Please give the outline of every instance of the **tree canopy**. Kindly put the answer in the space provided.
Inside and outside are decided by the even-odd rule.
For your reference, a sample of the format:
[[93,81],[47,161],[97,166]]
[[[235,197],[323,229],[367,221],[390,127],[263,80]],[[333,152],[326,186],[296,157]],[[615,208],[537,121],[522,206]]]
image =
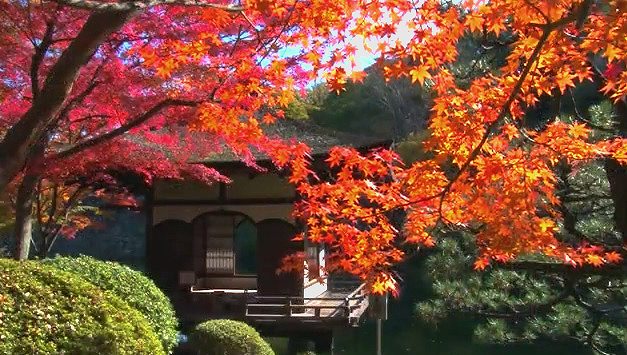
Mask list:
[[[572,239],[565,225],[568,216],[564,215],[559,172],[561,165],[577,168],[590,161],[605,161],[613,167],[608,173],[615,209],[616,226],[624,239],[625,194],[616,181],[625,178],[625,106],[624,35],[625,29],[624,2],[497,1],[485,2],[465,1],[460,4],[443,4],[438,1],[426,1],[404,10],[395,7],[390,22],[378,28],[389,35],[389,42],[378,43],[381,54],[401,59],[385,68],[388,77],[410,76],[413,81],[431,88],[435,95],[429,121],[430,138],[424,144],[434,157],[404,167],[397,155],[386,150],[364,155],[352,149],[339,148],[331,152],[328,162],[336,174],[331,182],[313,183],[306,179],[298,188],[303,198],[298,215],[308,221],[307,238],[333,246],[327,266],[330,270],[341,269],[361,276],[370,282],[375,292],[395,291],[396,284],[390,267],[404,258],[405,244],[434,246],[439,227],[472,231],[477,248],[475,269],[484,269],[493,262],[507,262],[524,255],[539,254],[549,257],[548,266],[577,267],[617,264],[620,270],[624,257],[624,241],[606,247],[590,239]],[[597,92],[613,102],[612,126],[619,128],[613,136],[591,136],[590,123],[583,117],[571,120],[555,116],[549,121],[535,120],[527,114],[542,100],[554,96],[568,95],[577,82],[595,82]],[[461,81],[453,73],[460,58],[458,44],[471,35],[485,47],[504,45],[508,54],[500,66]],[[401,26],[408,26],[414,31],[412,40],[403,42],[392,36]],[[406,215],[402,230],[395,224],[393,212],[400,210]],[[332,86],[343,82],[336,76],[330,79]],[[372,24],[364,20],[364,28],[373,29]],[[401,20],[412,15],[409,23]]]
[[[579,82],[595,81],[598,92],[614,102],[615,119],[624,137],[626,78],[625,69],[626,1],[511,0],[444,2],[439,0],[239,1],[157,0],[137,1],[57,0],[40,2],[2,1],[1,73],[0,190],[17,181],[24,187],[17,194],[17,216],[32,213],[32,188],[42,174],[64,178],[128,169],[150,176],[178,177],[185,173],[207,180],[222,178],[217,172],[204,166],[180,164],[189,157],[226,146],[252,165],[251,147],[265,151],[281,167],[288,167],[303,200],[296,215],[307,223],[307,236],[312,242],[330,245],[329,271],[340,269],[363,277],[375,292],[394,291],[395,281],[389,268],[404,257],[403,244],[434,245],[436,228],[443,225],[473,231],[479,251],[475,265],[479,269],[529,253],[540,253],[571,266],[618,264],[624,259],[622,247],[607,249],[590,242],[566,243],[563,236],[557,168],[561,163],[576,167],[583,162],[604,159],[612,164],[611,190],[618,199],[616,214],[625,214],[625,190],[616,184],[625,180],[627,145],[621,136],[592,138],[586,121],[557,119],[534,127],[527,125],[525,115],[541,98],[565,93]],[[386,78],[405,77],[435,93],[428,123],[430,138],[424,143],[432,158],[404,166],[396,154],[385,149],[364,156],[354,149],[336,148],[327,159],[335,179],[321,184],[308,164],[308,148],[265,138],[259,126],[284,116],[282,110],[309,81],[322,76],[333,91],[342,91],[348,80],[361,81],[365,74],[357,69],[356,56],[365,53],[377,57]],[[471,37],[484,47],[503,46],[507,55],[496,70],[488,70],[460,81],[455,75],[460,43]],[[199,141],[182,140],[176,128],[184,126],[205,133]],[[399,230],[393,222],[396,210],[405,214],[406,224]],[[625,221],[620,232],[625,236]]]

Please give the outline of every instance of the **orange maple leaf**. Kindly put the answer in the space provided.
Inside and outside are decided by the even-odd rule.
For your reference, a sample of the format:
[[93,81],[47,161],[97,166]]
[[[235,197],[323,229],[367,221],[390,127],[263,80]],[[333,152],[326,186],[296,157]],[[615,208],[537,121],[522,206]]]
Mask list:
[[359,83],[363,82],[367,75],[364,71],[353,71],[350,76],[350,77],[353,82]]
[[621,52],[619,48],[615,46],[610,43],[611,44],[608,44],[604,52],[603,56],[607,58],[610,63],[616,59],[620,60],[621,58]]
[[420,86],[424,84],[425,79],[431,78],[431,75],[428,70],[425,66],[421,66],[413,68],[409,72],[411,79],[412,83],[415,83],[416,81],[420,82]]
[[555,77],[556,81],[561,93],[565,92],[567,88],[572,87],[574,87],[575,83],[574,85],[573,79],[574,75],[572,75],[568,72],[562,71]]
[[596,267],[598,267],[602,266],[605,262],[604,262],[603,258],[598,255],[594,254],[591,254],[586,256],[586,262]]
[[614,251],[609,252],[605,253],[604,258],[608,263],[620,263],[623,259],[619,252]]
[[540,221],[539,225],[542,232],[545,232],[549,230],[554,230],[555,226],[555,222],[553,220],[547,219],[545,218]]
[[589,135],[590,131],[591,130],[584,125],[586,124],[574,123],[569,129],[569,135],[573,137],[574,138],[587,138]]
[[489,267],[490,263],[489,259],[485,258],[479,258],[474,262],[473,266],[475,270],[484,270],[488,265]]
[[469,15],[466,19],[466,23],[469,28],[471,32],[478,31],[482,31],[484,21],[482,17],[478,16]]

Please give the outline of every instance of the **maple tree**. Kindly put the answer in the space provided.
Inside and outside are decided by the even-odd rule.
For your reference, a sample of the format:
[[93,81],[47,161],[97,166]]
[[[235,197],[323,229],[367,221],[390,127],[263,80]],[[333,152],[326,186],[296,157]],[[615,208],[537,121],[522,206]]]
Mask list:
[[[420,85],[429,85],[436,95],[429,121],[430,137],[424,145],[435,157],[405,167],[393,152],[379,151],[364,155],[353,149],[338,148],[331,152],[328,162],[334,173],[334,182],[313,182],[313,174],[303,179],[298,188],[303,198],[297,215],[307,221],[307,238],[331,246],[329,272],[340,269],[359,275],[378,293],[398,291],[391,267],[403,259],[405,243],[433,247],[438,227],[473,230],[479,251],[474,266],[483,270],[494,261],[506,262],[527,254],[542,254],[569,266],[623,264],[624,244],[609,250],[589,242],[565,243],[561,238],[563,221],[556,169],[561,163],[576,167],[591,160],[607,160],[615,167],[610,180],[613,189],[620,189],[618,181],[627,177],[624,133],[607,139],[592,139],[586,122],[557,120],[535,127],[526,126],[524,116],[542,98],[564,93],[578,83],[591,80],[600,84],[598,91],[616,104],[615,114],[619,123],[624,125],[625,75],[625,1],[565,1],[462,1],[459,5],[443,4],[438,1],[404,2],[380,3],[378,9],[360,8],[358,20],[350,31],[377,38],[377,52],[384,58],[398,58],[394,64],[384,64],[388,77],[408,76]],[[476,36],[481,39],[507,42],[508,54],[503,66],[460,83],[451,72],[458,57],[457,43],[467,36]],[[624,239],[625,194],[617,193],[616,223]],[[328,80],[332,88],[340,90],[347,78],[341,69],[330,70]],[[412,39],[404,42],[390,35],[404,27],[413,30]],[[404,228],[398,228],[389,214],[400,209],[406,213]]]
[[[479,342],[527,344],[547,340],[576,344],[575,349],[587,348],[599,353],[621,353],[626,331],[623,325],[625,298],[625,273],[619,260],[613,260],[621,251],[609,253],[609,257],[614,263],[602,268],[591,266],[573,267],[556,264],[556,260],[538,255],[522,255],[505,264],[496,264],[480,273],[472,270],[478,251],[472,230],[464,228],[447,228],[443,226],[433,233],[438,245],[433,248],[416,248],[410,244],[402,245],[406,260],[393,268],[403,280],[403,296],[394,307],[398,313],[399,304],[420,299],[414,314],[420,319],[438,324],[439,334],[449,334],[448,325],[466,321],[475,326],[474,336]],[[562,163],[555,168],[558,185],[556,192],[562,203],[559,208],[563,217],[558,237],[561,242],[579,246],[584,240],[610,251],[620,250],[622,238],[619,233],[621,214],[614,218],[615,207],[620,208],[621,193],[612,193],[608,179],[613,174],[608,161],[596,160],[572,166]],[[558,117],[565,122],[585,122],[591,129],[590,136],[595,140],[620,136],[620,128],[612,111],[612,103],[598,93],[598,85],[586,81],[561,95],[542,97],[538,105],[526,112],[522,125],[528,129],[542,126]],[[320,112],[339,112],[324,124],[342,126],[345,112],[358,112],[362,114],[349,118],[351,132],[368,130],[387,117],[370,108],[371,93],[368,76],[362,84],[351,84],[338,96],[325,101],[321,108],[312,110],[313,118]],[[459,56],[453,72],[458,83],[465,84],[469,78],[500,67],[507,54],[501,54],[507,45],[504,41],[487,44],[478,38],[465,40],[459,47]],[[421,154],[419,142],[429,136],[428,130],[410,135],[393,148],[403,157],[404,164],[430,158]],[[398,226],[402,226],[402,216],[394,216]],[[401,313],[413,312],[410,304]]]
[[[494,264],[482,272],[472,271],[478,252],[473,229],[443,226],[432,233],[438,244],[433,248],[416,248],[409,243],[401,246],[405,256],[403,263],[393,268],[403,280],[403,297],[398,301],[402,304],[417,297],[421,301],[414,312],[421,320],[438,323],[439,335],[451,333],[447,326],[471,319],[475,327],[474,338],[480,342],[530,344],[545,340],[567,343],[577,350],[587,348],[598,354],[619,354],[624,347],[625,272],[619,259],[622,240],[619,230],[624,217],[619,211],[625,194],[610,191],[609,179],[616,174],[611,168],[612,160],[593,160],[572,166],[562,162],[555,167],[558,186],[556,192],[561,202],[559,208],[562,218],[557,238],[563,243],[579,246],[585,241],[594,244],[587,247],[607,249],[611,263],[604,267],[586,266],[574,267],[556,264],[556,260],[535,254],[521,255],[505,264]],[[598,91],[599,83],[586,81],[563,93],[541,97],[538,105],[526,111],[520,125],[526,129],[536,129],[556,120],[584,123],[591,128],[590,135],[592,140],[607,139],[621,135],[620,112]],[[458,85],[465,86],[474,78],[503,66],[508,42],[507,37],[498,39],[466,38],[458,46],[459,55],[451,70]],[[325,124],[342,126],[342,112],[361,112],[351,118],[351,131],[371,129],[371,117],[378,114],[364,98],[372,96],[367,77],[362,84],[351,84],[338,96],[326,101],[320,112],[339,112],[338,117],[330,116],[333,121]],[[405,164],[424,159],[417,143],[429,136],[428,130],[411,135],[394,148],[403,158]],[[376,116],[375,124],[386,118]],[[363,92],[355,99],[355,92]],[[411,305],[404,312],[412,312]],[[398,226],[403,226],[396,215]],[[429,299],[424,299],[425,292],[429,294]],[[542,350],[547,343],[542,342]]]
[[[494,260],[507,261],[526,253],[542,253],[573,265],[621,262],[622,256],[602,249],[567,245],[558,240],[560,215],[554,168],[561,160],[573,165],[592,159],[611,159],[623,172],[627,147],[623,139],[591,141],[585,124],[559,121],[534,129],[521,125],[524,112],[544,96],[560,93],[582,81],[601,77],[601,92],[618,104],[623,103],[627,85],[625,66],[625,1],[468,0],[455,4],[432,0],[331,1],[321,0],[240,1],[152,0],[140,1],[57,0],[39,3],[3,2],[2,70],[4,75],[2,101],[4,134],[0,143],[0,191],[4,189],[24,171],[25,177],[36,175],[38,157],[71,170],[71,154],[83,152],[97,161],[100,153],[111,150],[118,161],[142,144],[120,136],[127,132],[150,138],[150,129],[183,124],[211,135],[253,164],[249,146],[265,150],[279,166],[289,166],[303,200],[296,215],[307,222],[307,236],[311,241],[330,245],[329,271],[340,269],[360,276],[378,293],[397,289],[390,268],[404,257],[400,244],[434,245],[433,230],[442,225],[475,229],[480,253],[475,266],[483,269]],[[430,87],[436,95],[428,125],[432,136],[425,145],[433,154],[433,159],[404,166],[395,154],[384,150],[365,155],[342,147],[331,151],[328,163],[335,173],[336,181],[319,183],[307,161],[308,148],[300,145],[287,150],[285,144],[264,137],[259,126],[282,116],[281,110],[268,110],[287,105],[294,96],[294,89],[322,75],[331,89],[339,92],[350,79],[362,80],[365,75],[356,68],[357,42],[381,61],[387,77],[409,77],[413,82]],[[459,84],[451,72],[458,55],[457,43],[467,36],[508,41],[508,57],[500,68]],[[402,230],[392,223],[390,214],[401,209],[407,216]],[[48,143],[59,140],[70,147],[52,148]],[[22,201],[28,201],[31,188],[24,188]],[[70,127],[72,139],[60,127]],[[155,142],[168,148],[168,139]]]
[[87,228],[100,228],[101,224],[96,221],[97,216],[106,216],[109,212],[102,207],[135,210],[141,207],[140,203],[131,191],[122,185],[130,185],[127,181],[122,182],[117,180],[105,184],[101,181],[91,184],[62,182],[41,178],[37,184],[34,197],[34,201],[31,243],[33,254],[40,258],[48,257],[54,245],[58,238],[74,239],[79,232]]
[[[509,263],[496,265],[480,273],[472,272],[472,264],[477,252],[472,233],[460,231],[448,232],[436,250],[426,252],[426,272],[433,282],[433,298],[419,303],[417,315],[430,322],[437,322],[452,314],[470,314],[479,321],[474,333],[478,340],[493,343],[527,343],[547,339],[578,344],[600,354],[619,354],[623,348],[626,330],[622,323],[625,316],[625,274],[620,265],[620,252],[609,252],[608,261],[613,263],[602,268],[587,266],[575,268],[557,264],[549,258],[539,255],[521,256]],[[593,243],[590,247],[603,248],[610,251],[621,248],[622,240],[614,215],[615,206],[607,175],[608,166],[601,161],[592,161],[573,168],[566,164],[560,164],[556,169],[559,187],[557,191],[562,202],[559,208],[563,216],[559,239],[563,242],[579,246],[583,242]],[[572,94],[550,99],[562,103],[560,117],[588,121],[593,128],[592,135],[597,137],[614,135],[618,129],[612,123],[612,106],[606,101],[591,104],[581,93],[587,88],[583,84]],[[556,114],[539,114],[536,110],[534,118],[552,119]],[[567,105],[575,97],[577,106]]]
[[[187,164],[191,158],[206,156],[211,152],[230,148],[249,162],[253,156],[247,151],[251,145],[261,149],[267,144],[276,149],[280,143],[273,143],[262,136],[256,114],[264,107],[285,106],[294,94],[294,83],[285,59],[276,57],[280,34],[287,30],[284,20],[261,15],[255,25],[239,5],[204,2],[101,3],[88,1],[28,2],[9,1],[0,3],[3,33],[0,38],[1,68],[3,77],[0,113],[0,191],[13,196],[18,244],[17,258],[27,258],[34,212],[41,214],[36,202],[42,183],[78,190],[94,192],[103,186],[114,185],[120,172],[130,172],[140,176],[149,184],[154,177],[173,178],[191,177],[206,182],[227,179],[216,171],[205,166]],[[207,132],[185,135],[188,126],[203,126]],[[56,202],[44,208],[52,215],[62,210]],[[265,121],[272,121],[272,115],[264,115]],[[164,19],[170,26],[161,26]]]

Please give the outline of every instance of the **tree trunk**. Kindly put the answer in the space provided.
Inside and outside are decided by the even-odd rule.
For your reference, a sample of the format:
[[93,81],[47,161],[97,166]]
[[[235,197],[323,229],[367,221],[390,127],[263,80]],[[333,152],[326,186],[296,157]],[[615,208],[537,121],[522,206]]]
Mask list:
[[39,94],[29,109],[16,124],[11,127],[0,143],[0,192],[5,190],[8,185],[24,166],[35,143],[42,138],[47,128],[53,125],[55,118],[69,94],[81,68],[89,61],[99,46],[107,39],[109,35],[116,31],[136,14],[137,10],[121,11],[93,12],[89,17],[76,37],[63,53],[51,69]]
[[18,189],[17,199],[15,209],[15,229],[16,247],[15,258],[18,260],[28,260],[32,238],[32,221],[33,223],[32,212],[33,204],[36,191],[36,186],[40,177],[36,174],[28,174],[23,179]]

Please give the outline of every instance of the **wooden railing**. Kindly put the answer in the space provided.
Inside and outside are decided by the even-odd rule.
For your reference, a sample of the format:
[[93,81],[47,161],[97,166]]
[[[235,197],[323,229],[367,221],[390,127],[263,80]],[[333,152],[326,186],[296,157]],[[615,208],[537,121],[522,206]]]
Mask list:
[[362,284],[345,296],[341,297],[303,297],[281,296],[252,296],[250,300],[254,301],[246,304],[246,317],[252,319],[279,319],[283,318],[309,320],[337,319],[338,318],[345,319],[351,322],[356,318],[359,318],[367,306],[367,296],[365,292],[365,285]]

